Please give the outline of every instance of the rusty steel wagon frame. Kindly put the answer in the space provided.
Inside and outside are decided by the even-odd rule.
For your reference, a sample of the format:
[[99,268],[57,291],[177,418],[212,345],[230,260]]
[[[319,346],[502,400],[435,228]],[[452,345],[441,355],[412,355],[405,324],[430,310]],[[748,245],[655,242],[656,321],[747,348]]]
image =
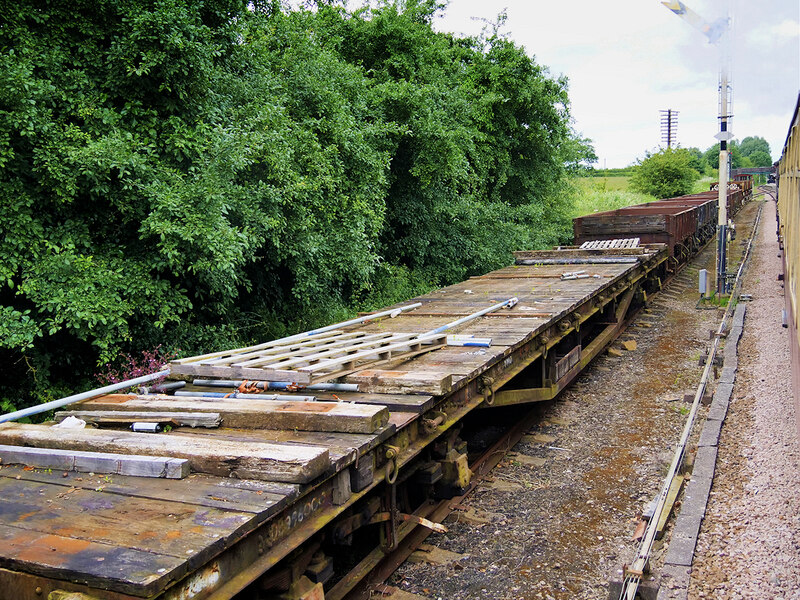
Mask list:
[[[365,334],[387,331],[426,332],[434,324],[468,313],[502,295],[520,295],[515,309],[491,313],[463,328],[462,334],[495,338],[490,349],[440,347],[381,370],[367,365],[349,365],[343,382],[359,385],[362,392],[315,392],[317,399],[305,403],[285,401],[286,410],[330,410],[327,404],[387,407],[389,416],[374,411],[371,434],[317,433],[301,431],[221,430],[213,438],[219,445],[229,439],[276,442],[330,439],[329,467],[306,482],[290,483],[211,477],[201,474],[177,481],[120,479],[94,489],[87,475],[2,465],[0,483],[8,489],[28,489],[32,496],[63,485],[63,494],[81,497],[87,506],[102,505],[106,495],[115,491],[134,497],[170,498],[204,486],[209,491],[194,501],[212,511],[230,506],[245,512],[236,523],[216,523],[226,534],[193,552],[135,580],[123,572],[103,574],[92,536],[116,538],[124,534],[88,530],[72,537],[33,538],[32,546],[0,544],[0,589],[13,591],[14,600],[57,600],[70,591],[98,600],[224,600],[257,583],[264,589],[284,589],[318,564],[323,536],[346,537],[369,525],[381,531],[376,542],[389,549],[416,527],[436,527],[398,498],[398,489],[431,474],[430,485],[446,483],[457,493],[469,480],[463,444],[458,438],[459,423],[474,410],[554,399],[620,333],[632,313],[660,288],[667,273],[668,250],[662,244],[592,250],[565,248],[548,252],[515,252],[516,264],[421,297],[421,307],[395,320],[357,327]],[[213,397],[216,388],[189,385],[198,397],[114,395],[82,402],[73,409],[122,412],[175,401],[177,407],[189,402],[194,410],[222,406],[221,422],[251,399]],[[36,516],[0,512],[0,535],[13,542]],[[7,434],[24,446],[35,426],[4,424],[0,426],[0,445]],[[327,599],[343,598],[358,578],[351,575],[324,592]],[[212,429],[167,433],[183,443],[204,439]],[[56,495],[40,512],[69,501]],[[367,442],[341,442],[357,438]]]
[[[684,263],[699,250],[701,246],[715,235],[718,220],[717,211],[718,192],[714,191],[712,183],[712,191],[671,198],[578,217],[573,220],[575,243],[580,244],[592,240],[610,240],[623,237],[638,236],[643,243],[665,243],[669,249],[672,269]],[[751,181],[732,182],[727,195],[728,217],[733,217],[751,194]]]

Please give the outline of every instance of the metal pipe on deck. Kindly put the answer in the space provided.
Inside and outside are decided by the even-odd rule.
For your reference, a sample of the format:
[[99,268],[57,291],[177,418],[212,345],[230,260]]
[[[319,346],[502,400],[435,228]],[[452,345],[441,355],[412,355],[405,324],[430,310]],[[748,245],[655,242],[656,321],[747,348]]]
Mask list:
[[98,396],[148,382],[170,375],[170,369],[166,369],[159,372],[120,382],[66,397],[35,406],[20,410],[0,416],[0,423],[11,421],[39,414],[65,406],[72,403]]
[[174,382],[158,384],[150,387],[146,386],[139,386],[139,394],[166,394],[175,390],[185,387],[186,383],[185,381],[178,381]]
[[518,303],[518,297],[512,297],[512,298],[481,310],[459,319],[420,335],[419,338],[423,338],[427,336],[438,334],[475,319],[486,314],[490,313],[505,307],[511,308]]
[[269,400],[292,401],[312,402],[316,400],[316,396],[300,395],[294,396],[275,394],[260,394],[233,392],[230,393],[218,392],[179,391],[175,393],[175,397],[195,397],[213,399],[224,399],[235,398],[254,399]]
[[[336,383],[321,383],[304,385],[288,382],[256,381],[246,380],[247,385],[256,387],[260,389],[281,390],[305,389],[315,391],[326,391],[359,392],[358,384]],[[246,382],[243,380],[225,380],[195,379],[192,384],[197,386],[220,387],[230,387],[237,388]]]

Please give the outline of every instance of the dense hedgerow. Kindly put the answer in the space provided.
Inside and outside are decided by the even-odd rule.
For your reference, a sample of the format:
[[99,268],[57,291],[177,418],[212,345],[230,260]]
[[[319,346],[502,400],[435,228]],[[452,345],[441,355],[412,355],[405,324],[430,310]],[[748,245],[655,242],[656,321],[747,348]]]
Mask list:
[[568,208],[558,190],[567,170],[588,153],[586,143],[571,132],[566,80],[553,78],[519,47],[502,37],[460,38],[432,31],[437,2],[408,0],[353,12],[333,3],[320,3],[312,10],[287,10],[277,2],[108,0],[42,3],[16,2],[0,30],[0,359],[5,368],[0,388],[4,408],[42,401],[84,385],[99,366],[163,345],[165,352],[193,353],[272,337],[346,316],[354,310],[384,304],[509,263],[509,250],[546,246],[569,236]]

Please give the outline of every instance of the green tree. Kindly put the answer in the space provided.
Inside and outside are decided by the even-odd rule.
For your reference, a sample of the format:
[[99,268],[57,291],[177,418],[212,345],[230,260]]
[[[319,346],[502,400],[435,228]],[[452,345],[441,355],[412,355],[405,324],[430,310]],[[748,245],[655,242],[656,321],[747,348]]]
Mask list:
[[591,166],[599,161],[595,151],[592,140],[588,138],[582,137],[576,135],[564,143],[565,147],[566,165],[567,171],[572,175],[584,176],[595,169]]
[[747,157],[750,161],[754,167],[767,167],[773,165],[772,159],[769,153],[763,151],[757,150],[750,153]]
[[434,2],[403,2],[359,11],[350,19],[333,18],[342,9],[322,6],[316,15],[315,31],[326,45],[334,45],[347,61],[360,66],[373,84],[373,103],[395,128],[388,138],[392,145],[385,226],[381,234],[381,255],[388,261],[424,274],[433,283],[446,284],[508,263],[508,248],[552,245],[569,234],[569,221],[558,194],[568,164],[581,160],[569,124],[569,102],[565,79],[554,79],[521,48],[495,35],[479,39],[460,39],[432,32],[430,23],[439,4]]
[[698,148],[692,147],[687,149],[687,151],[690,155],[690,159],[689,166],[700,174],[704,174],[709,165],[703,152]]
[[[731,164],[731,168],[741,168],[745,166],[743,159],[745,158],[736,140],[732,140],[728,145],[728,150]],[[718,143],[708,148],[704,154],[706,160],[711,168],[715,169],[719,169],[719,153],[720,151]]]
[[755,152],[762,152],[770,156],[770,148],[768,142],[762,137],[747,136],[743,139],[739,145],[740,150],[743,156],[750,157]]
[[691,192],[693,182],[698,178],[698,173],[690,166],[692,157],[691,153],[685,149],[667,148],[653,154],[648,153],[644,160],[640,161],[631,178],[631,185],[634,190],[661,198],[667,198],[687,194]]

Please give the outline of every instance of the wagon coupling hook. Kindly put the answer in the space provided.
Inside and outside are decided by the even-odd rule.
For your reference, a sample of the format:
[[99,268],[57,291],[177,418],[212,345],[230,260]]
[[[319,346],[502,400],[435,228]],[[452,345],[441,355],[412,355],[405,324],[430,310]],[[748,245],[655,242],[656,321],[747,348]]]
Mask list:
[[478,391],[486,394],[485,401],[487,405],[492,405],[494,402],[494,387],[493,389],[494,380],[492,377],[484,376],[480,376],[477,383]]
[[385,467],[385,480],[390,484],[394,484],[397,478],[399,471],[399,466],[397,462],[397,459],[400,452],[400,448],[392,445],[386,445],[385,456],[387,460]]

